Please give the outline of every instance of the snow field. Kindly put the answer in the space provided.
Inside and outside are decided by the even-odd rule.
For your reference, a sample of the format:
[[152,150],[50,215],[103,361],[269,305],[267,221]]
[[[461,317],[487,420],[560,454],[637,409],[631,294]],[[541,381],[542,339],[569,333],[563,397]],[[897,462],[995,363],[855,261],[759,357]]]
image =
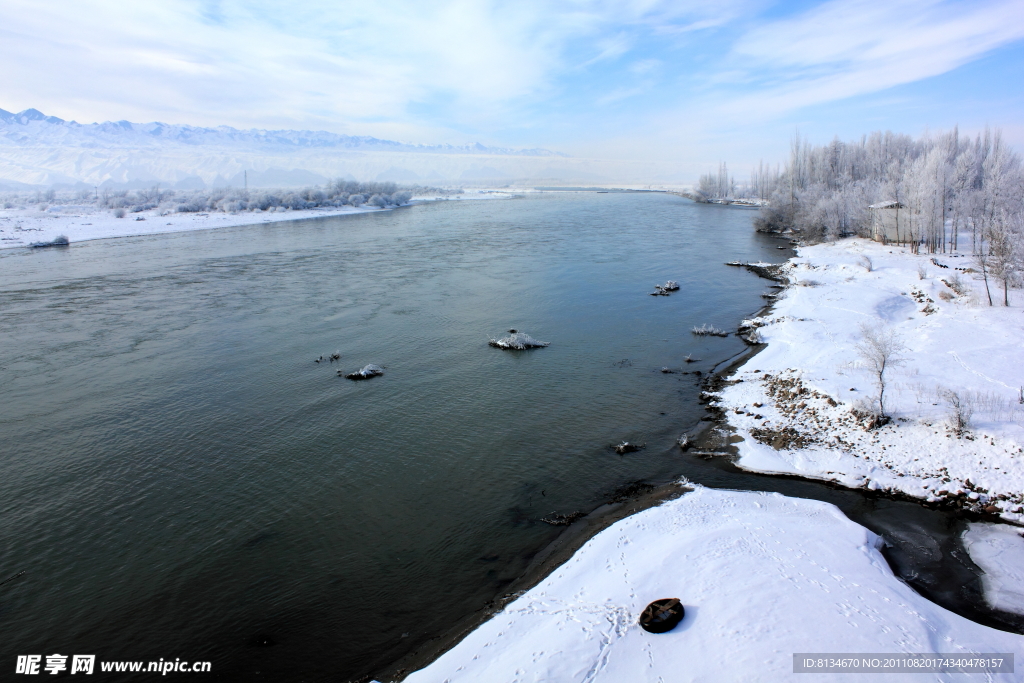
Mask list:
[[[570,560],[427,667],[406,677],[407,683],[649,682],[694,681],[802,681],[807,677],[792,673],[794,652],[988,653],[1020,651],[1024,637],[983,627],[936,606],[895,578],[877,548],[878,537],[851,521],[830,504],[773,494],[713,490],[698,486],[692,492],[622,520],[587,542]],[[637,618],[649,601],[678,596],[687,610],[683,621],[668,634],[650,634],[638,627]],[[903,681],[907,674],[872,674],[872,681]],[[932,674],[919,678],[931,681],[957,681],[956,675]],[[1024,674],[1000,674],[985,680],[1024,680]],[[815,675],[813,680],[845,680],[849,675]]]
[[66,235],[72,243],[90,240],[209,229],[359,213],[382,210],[374,207],[342,207],[302,210],[226,213],[173,213],[162,216],[156,211],[146,211],[135,214],[129,213],[123,218],[116,218],[110,209],[87,206],[60,206],[61,212],[46,212],[35,209],[0,209],[0,248],[24,247],[34,242],[50,241],[59,235]]

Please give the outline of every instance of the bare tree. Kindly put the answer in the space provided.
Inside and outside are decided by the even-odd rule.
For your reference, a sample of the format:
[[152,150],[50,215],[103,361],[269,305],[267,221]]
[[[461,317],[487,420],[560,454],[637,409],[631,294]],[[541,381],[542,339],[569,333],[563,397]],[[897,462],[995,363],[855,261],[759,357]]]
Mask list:
[[989,306],[994,306],[989,283],[989,276],[992,269],[992,257],[991,253],[985,251],[985,242],[981,241],[974,256],[975,265],[980,269],[985,286]]
[[969,431],[970,421],[973,415],[974,406],[973,401],[969,395],[960,393],[953,390],[946,390],[941,392],[941,396],[947,403],[950,409],[949,418],[951,430],[960,438]]
[[856,347],[859,354],[864,360],[874,376],[878,389],[877,399],[879,416],[883,424],[889,420],[884,403],[887,384],[887,372],[894,366],[902,365],[906,360],[898,355],[908,349],[899,333],[892,329],[861,325],[862,340]]

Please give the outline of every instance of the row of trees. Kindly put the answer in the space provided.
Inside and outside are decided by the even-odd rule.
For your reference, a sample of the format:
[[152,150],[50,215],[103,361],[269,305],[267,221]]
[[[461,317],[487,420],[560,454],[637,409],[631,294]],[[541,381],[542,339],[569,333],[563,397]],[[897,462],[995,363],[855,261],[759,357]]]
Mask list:
[[367,205],[382,208],[407,204],[413,195],[411,191],[392,188],[378,188],[357,186],[353,192],[336,190],[336,185],[332,184],[325,189],[314,188],[293,192],[226,190],[209,193],[197,193],[175,207],[178,212],[222,211],[227,212],[274,210],[280,208],[296,210],[324,207],[338,207],[348,205],[356,207]]
[[1024,270],[1024,166],[1019,155],[1005,144],[999,131],[987,130],[971,139],[955,129],[949,133],[916,139],[887,131],[871,133],[854,142],[834,141],[817,146],[797,136],[793,139],[787,164],[772,168],[762,164],[752,172],[749,184],[739,185],[729,178],[724,163],[717,174],[702,177],[697,189],[710,199],[757,198],[763,206],[755,224],[759,232],[794,232],[804,241],[813,242],[851,235],[879,238],[877,226],[882,211],[888,212],[886,219],[895,218],[895,233],[886,230],[881,238],[908,245],[915,252],[939,253],[970,250],[988,288],[990,275],[1002,282],[1004,303],[1008,303],[1008,288],[1020,284]]
[[259,211],[369,205],[382,208],[407,204],[414,194],[447,194],[462,192],[428,187],[402,187],[390,182],[377,182],[363,183],[347,180],[336,180],[325,185],[297,190],[243,190],[231,188],[199,191],[162,189],[158,186],[134,191],[99,188],[59,193],[52,189],[30,193],[12,193],[5,196],[4,208],[12,208],[17,205],[36,204],[43,210],[64,205],[88,204],[112,210],[117,214],[155,210],[170,212],[224,212]]

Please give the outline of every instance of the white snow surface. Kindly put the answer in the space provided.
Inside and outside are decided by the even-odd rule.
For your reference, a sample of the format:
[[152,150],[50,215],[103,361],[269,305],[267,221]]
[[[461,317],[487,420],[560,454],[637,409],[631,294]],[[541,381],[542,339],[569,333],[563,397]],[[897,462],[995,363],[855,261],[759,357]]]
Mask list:
[[[783,271],[794,284],[786,289],[769,315],[743,323],[754,327],[768,346],[744,365],[716,400],[740,437],[738,465],[749,470],[831,480],[846,486],[889,490],[932,501],[956,498],[971,508],[997,514],[1009,522],[1024,523],[1024,426],[1024,408],[1017,395],[1024,383],[1024,297],[1018,289],[1010,292],[1010,307],[1002,307],[1002,292],[992,283],[995,306],[989,307],[980,275],[955,270],[972,266],[970,257],[915,255],[904,249],[859,238],[801,248]],[[885,408],[895,419],[884,427],[869,430],[853,410],[869,407],[877,385],[855,348],[862,339],[861,325],[895,331],[904,340],[903,363],[890,369]],[[950,430],[950,408],[942,395],[952,389],[974,401],[970,432],[960,438]],[[958,297],[943,281],[958,273],[970,291]]]
[[[26,247],[35,242],[49,242],[59,235],[67,236],[71,244],[88,240],[125,237],[290,221],[314,218],[393,210],[366,206],[323,207],[303,210],[184,213],[166,213],[158,209],[126,214],[124,218],[116,218],[111,209],[98,207],[94,204],[64,205],[55,204],[42,211],[35,205],[0,210],[0,248]],[[511,197],[512,193],[484,190],[466,192],[461,198],[450,200],[501,198]],[[430,197],[415,197],[411,204],[447,199]]]
[[[831,504],[764,493],[723,491],[698,487],[692,492],[624,519],[591,539],[568,561],[430,665],[406,677],[406,683],[620,682],[846,680],[849,674],[807,676],[793,673],[793,653],[985,653],[1021,651],[1024,637],[978,625],[932,604],[896,578],[877,549],[878,537],[848,519]],[[667,634],[650,634],[638,627],[637,617],[650,601],[677,596],[687,609],[683,621]],[[907,674],[871,674],[871,681],[906,681]],[[963,680],[963,676],[934,674],[914,676],[927,681]],[[1000,674],[978,680],[1021,681],[1023,674]]]
[[1005,611],[1024,615],[1024,530],[1003,524],[971,523],[963,536],[963,542],[971,558],[984,572],[982,579],[984,593],[989,606]]
[[302,210],[226,213],[217,212],[203,213],[176,213],[160,216],[157,210],[138,213],[128,213],[124,218],[116,218],[110,209],[84,206],[59,206],[60,212],[40,211],[34,207],[23,209],[0,209],[0,248],[24,247],[33,242],[48,241],[59,235],[67,236],[71,244],[89,240],[208,229],[244,225],[268,223],[383,210],[373,207],[337,207]]

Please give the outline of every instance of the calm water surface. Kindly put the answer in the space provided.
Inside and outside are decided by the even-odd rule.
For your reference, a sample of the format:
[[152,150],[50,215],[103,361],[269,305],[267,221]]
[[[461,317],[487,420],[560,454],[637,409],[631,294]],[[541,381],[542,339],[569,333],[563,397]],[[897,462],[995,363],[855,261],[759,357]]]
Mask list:
[[[736,337],[698,339],[689,330],[705,322],[729,329],[759,308],[766,281],[722,263],[731,259],[780,261],[790,254],[751,230],[749,211],[697,205],[667,194],[546,194],[509,200],[454,201],[359,216],[82,243],[68,249],[0,252],[0,577],[28,572],[0,589],[2,667],[23,653],[93,653],[103,660],[210,659],[219,679],[344,680],[372,673],[486,604],[523,571],[532,556],[559,532],[540,517],[595,508],[619,486],[637,480],[662,481],[683,473],[711,484],[765,488],[704,465],[670,447],[675,437],[701,417],[695,376],[659,372],[665,366],[707,369],[744,349]],[[531,352],[503,352],[486,345],[512,327],[552,344]],[[372,362],[387,367],[381,378],[356,383],[336,376]],[[608,446],[624,438],[648,443],[647,450],[620,458]],[[680,281],[681,291],[668,298],[646,295],[667,278]],[[340,363],[313,363],[337,349]]]

